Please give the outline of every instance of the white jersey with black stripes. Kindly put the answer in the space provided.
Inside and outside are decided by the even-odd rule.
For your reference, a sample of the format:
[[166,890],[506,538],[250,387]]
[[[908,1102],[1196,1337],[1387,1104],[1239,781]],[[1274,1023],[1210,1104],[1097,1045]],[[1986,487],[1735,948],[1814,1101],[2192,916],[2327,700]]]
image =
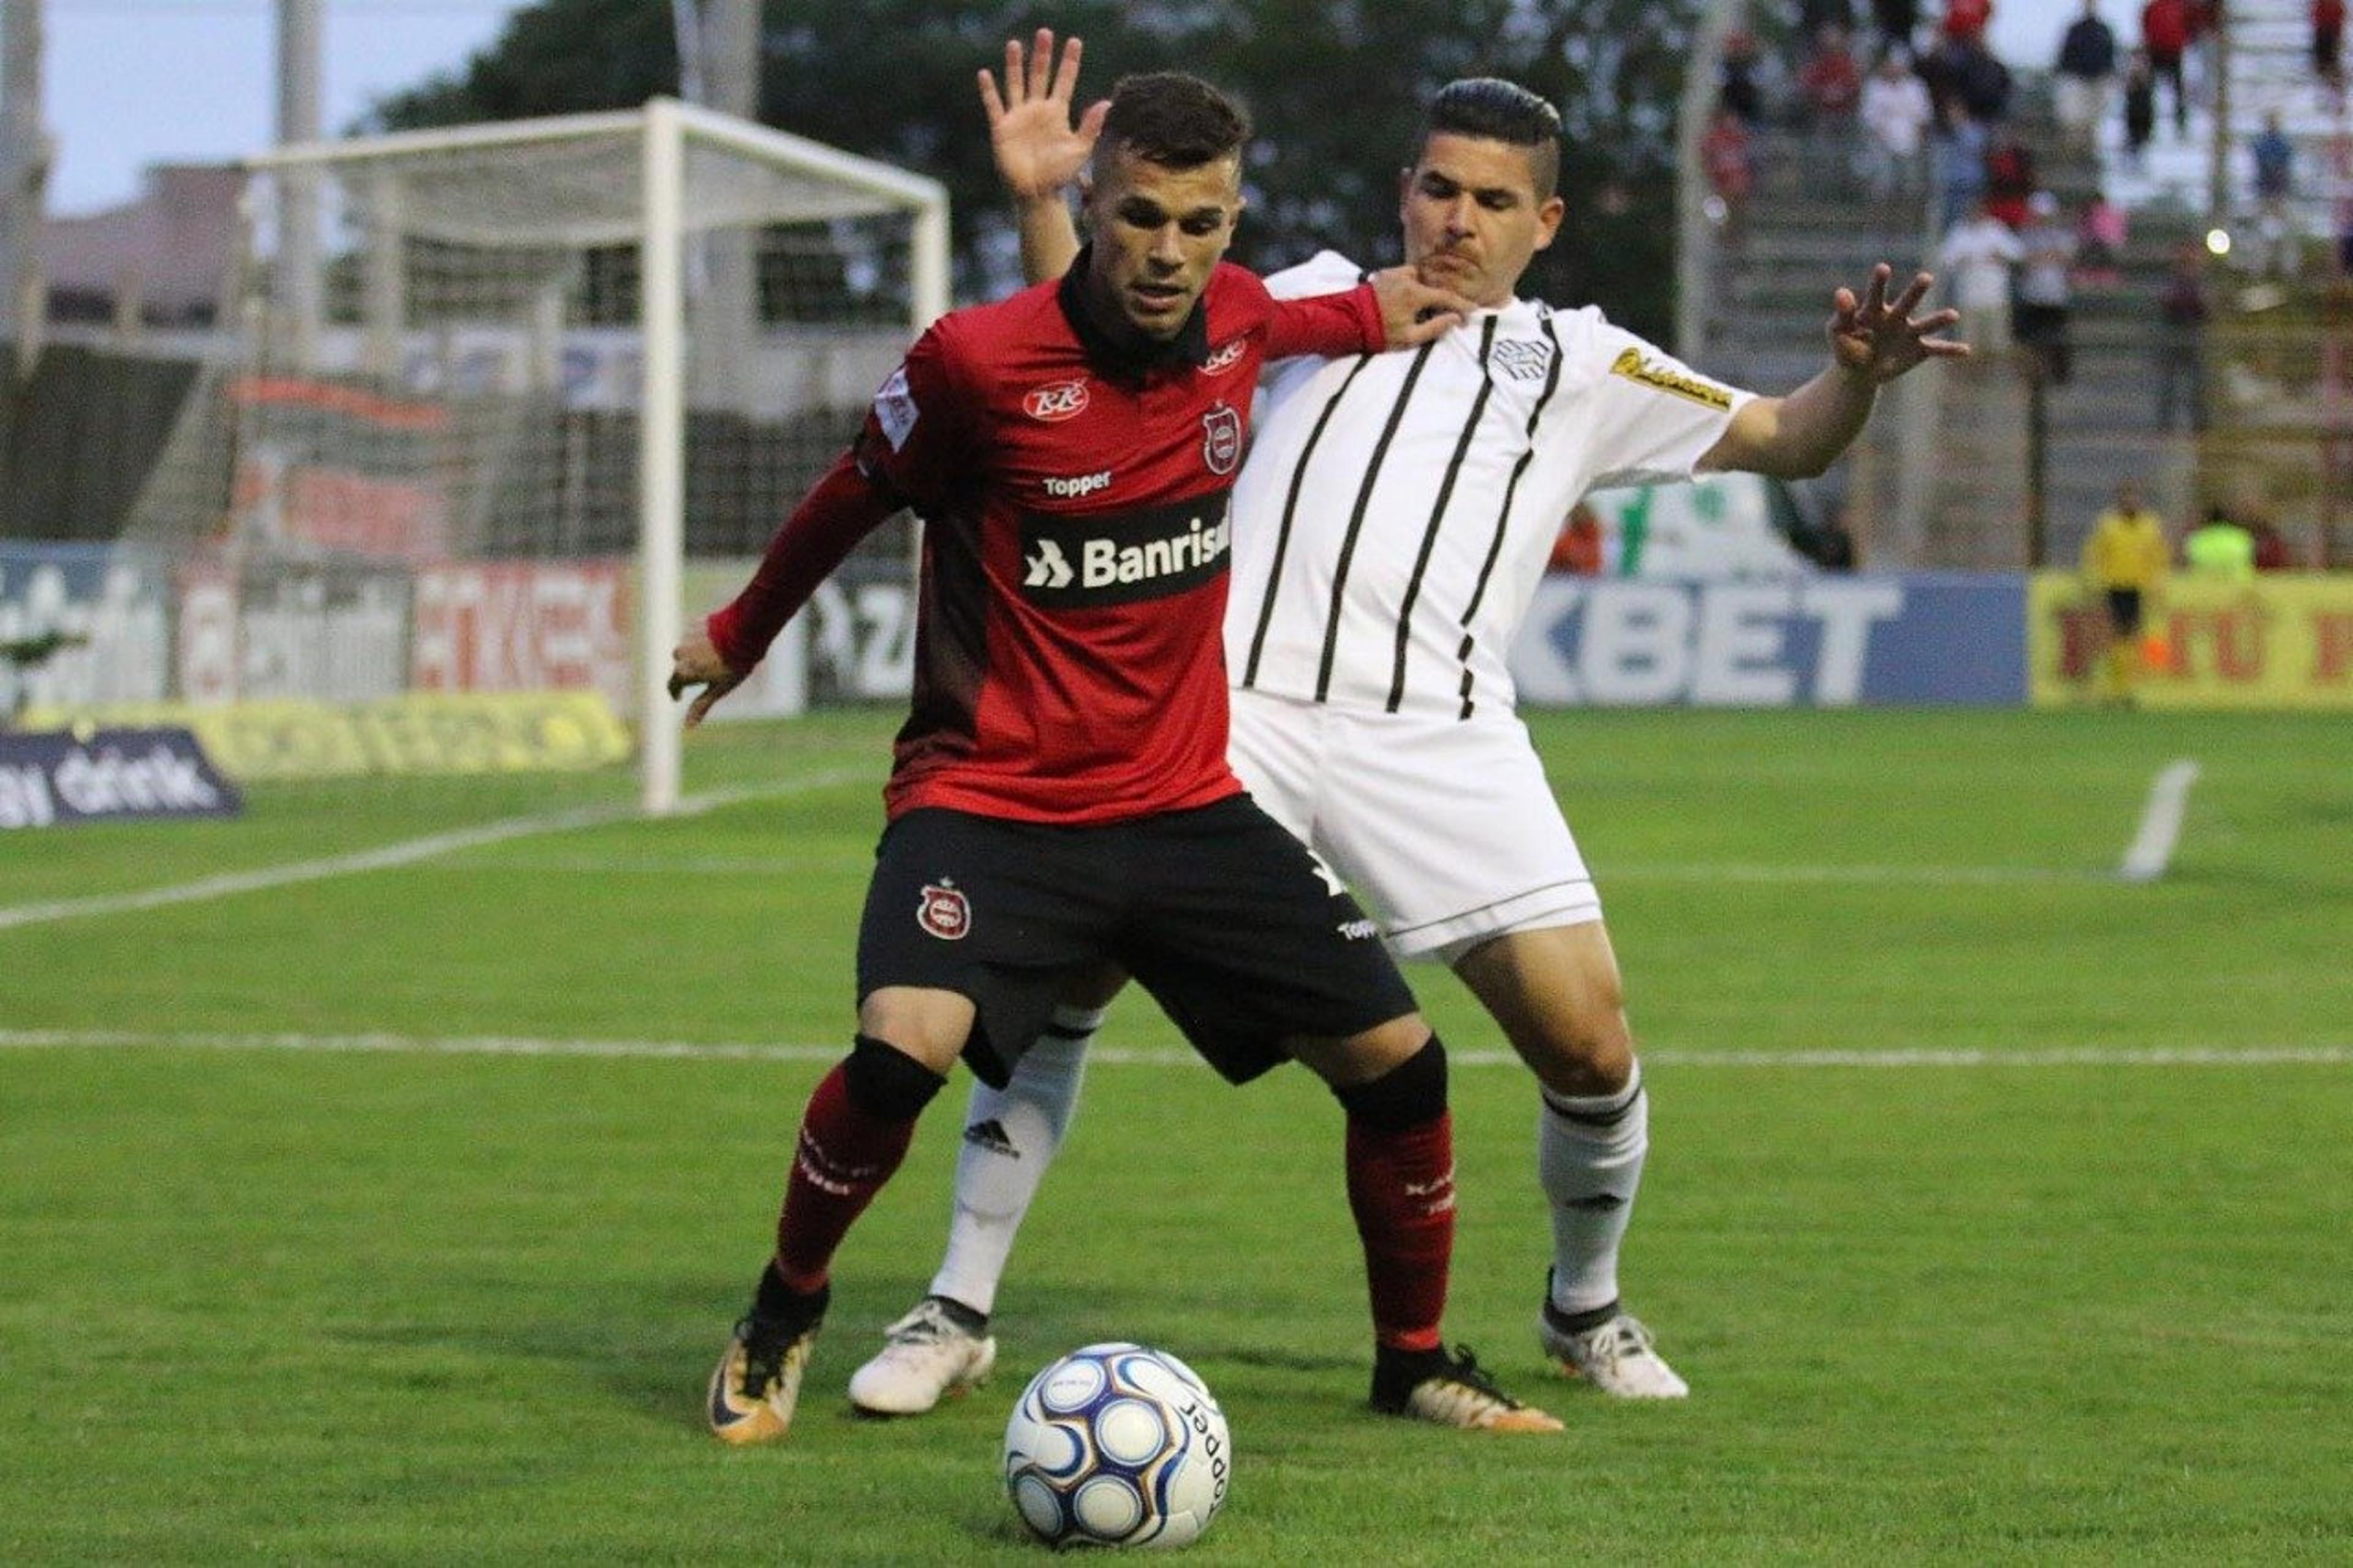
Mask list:
[[[1540,302],[1514,299],[1420,348],[1332,360],[1299,358],[1274,365],[1261,393],[1253,447],[1233,493],[1231,595],[1225,623],[1229,682],[1240,689],[1354,709],[1470,717],[1510,713],[1514,700],[1505,658],[1567,512],[1589,489],[1687,478],[1749,395],[1701,376],[1589,308],[1560,311]],[[1355,263],[1328,251],[1267,280],[1277,297],[1303,297],[1349,287],[1363,275]]]

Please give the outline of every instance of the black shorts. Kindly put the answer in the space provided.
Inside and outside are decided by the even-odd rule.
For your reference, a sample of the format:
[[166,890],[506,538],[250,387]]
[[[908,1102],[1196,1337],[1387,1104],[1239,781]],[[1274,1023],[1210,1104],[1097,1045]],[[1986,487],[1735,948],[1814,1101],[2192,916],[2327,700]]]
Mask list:
[[2132,637],[2138,633],[2144,618],[2142,590],[2135,588],[2107,588],[2105,597],[2111,626],[2118,637]]
[[977,1076],[997,1086],[1039,1032],[1072,973],[1112,959],[1141,982],[1205,1058],[1230,1081],[1244,1082],[1288,1058],[1282,1042],[1296,1037],[1345,1037],[1413,1012],[1415,1001],[1371,922],[1351,896],[1326,879],[1306,849],[1244,795],[1203,807],[1092,826],[1030,824],[933,807],[908,812],[885,829],[860,925],[857,969],[859,999],[890,985],[950,990],[973,1000],[979,1017],[964,1056]]

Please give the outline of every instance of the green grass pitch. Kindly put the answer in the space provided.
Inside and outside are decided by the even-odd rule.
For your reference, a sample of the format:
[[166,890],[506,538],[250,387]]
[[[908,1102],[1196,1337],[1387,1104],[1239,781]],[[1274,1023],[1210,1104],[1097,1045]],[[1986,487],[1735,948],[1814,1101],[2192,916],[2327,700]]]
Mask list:
[[[1653,1089],[1653,1154],[1626,1262],[1628,1298],[1695,1390],[1680,1406],[1618,1406],[1547,1378],[1529,1331],[1548,1244],[1532,1171],[1530,1082],[1448,974],[1411,972],[1452,1051],[1463,1212],[1449,1328],[1569,1429],[1548,1440],[1442,1434],[1366,1414],[1366,1315],[1329,1097],[1296,1068],[1242,1091],[1168,1058],[1176,1037],[1140,996],[1115,1012],[1063,1161],[1032,1216],[998,1309],[1003,1370],[991,1388],[918,1423],[853,1420],[842,1384],[930,1276],[944,1222],[963,1084],[929,1114],[906,1168],[849,1242],[794,1441],[776,1451],[727,1452],[700,1430],[701,1384],[764,1254],[802,1100],[850,1030],[849,960],[892,716],[860,712],[692,737],[689,790],[736,793],[693,816],[482,835],[396,864],[140,908],[119,897],[628,800],[626,775],[351,783],[255,789],[244,821],[55,831],[0,840],[0,1561],[976,1563],[1031,1561],[995,1473],[1004,1414],[1030,1368],[1093,1338],[1162,1342],[1202,1371],[1230,1415],[1237,1480],[1197,1563],[2345,1563],[2353,1541],[2353,725],[2284,716],[1864,712],[1546,714],[1535,728],[1607,899]],[[2170,874],[2146,887],[2113,877],[2158,770],[2179,757],[2202,766]]]

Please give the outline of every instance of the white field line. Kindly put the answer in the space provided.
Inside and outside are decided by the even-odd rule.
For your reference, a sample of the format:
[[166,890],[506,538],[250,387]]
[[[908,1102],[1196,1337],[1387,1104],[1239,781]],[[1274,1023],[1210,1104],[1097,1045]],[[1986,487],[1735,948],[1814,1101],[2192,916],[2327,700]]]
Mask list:
[[[276,865],[130,892],[0,907],[0,931],[64,920],[135,912],[410,865],[463,850],[536,836],[566,832],[638,817],[635,805],[612,805],[503,820],[336,856]],[[841,769],[769,784],[708,793],[682,800],[677,815],[691,816],[745,801],[795,795],[871,777],[871,769]]]
[[[571,1039],[499,1036],[436,1037],[378,1034],[223,1033],[60,1029],[0,1029],[0,1050],[131,1048],[188,1051],[280,1051],[292,1053],[818,1063],[835,1061],[846,1053],[843,1044],[767,1044],[616,1039]],[[2353,1043],[2300,1047],[2063,1047],[2005,1050],[1974,1047],[1898,1047],[1883,1050],[1806,1049],[1781,1051],[1654,1049],[1642,1052],[1646,1066],[1670,1068],[1818,1069],[1878,1068],[2149,1068],[2353,1065]],[[1162,1068],[1203,1066],[1188,1049],[1097,1046],[1088,1052],[1092,1060],[1107,1065]],[[1448,1052],[1451,1065],[1479,1068],[1514,1066],[1519,1058],[1509,1051],[1471,1049]]]
[[2160,770],[2151,785],[2135,838],[2127,849],[2117,873],[2123,880],[2133,883],[2149,883],[2163,876],[2170,863],[2183,825],[2189,789],[2201,773],[2195,760],[2176,760]]

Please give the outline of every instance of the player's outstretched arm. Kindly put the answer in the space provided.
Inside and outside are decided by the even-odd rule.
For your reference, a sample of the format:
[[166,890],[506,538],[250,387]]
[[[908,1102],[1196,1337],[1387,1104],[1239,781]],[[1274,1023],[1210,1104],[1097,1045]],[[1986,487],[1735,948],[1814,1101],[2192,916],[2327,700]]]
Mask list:
[[978,71],[978,86],[998,175],[1017,206],[1025,278],[1034,283],[1062,275],[1080,247],[1068,205],[1068,191],[1078,180],[1093,151],[1110,106],[1107,100],[1091,104],[1074,121],[1071,113],[1083,44],[1076,36],[1065,40],[1059,61],[1054,56],[1052,30],[1040,27],[1029,47],[1017,38],[1006,43],[1003,86],[987,68]]
[[1823,372],[1786,397],[1753,399],[1736,413],[1725,436],[1699,464],[1705,470],[1742,469],[1787,478],[1819,476],[1851,445],[1868,419],[1879,388],[1930,359],[1959,359],[1970,354],[1967,344],[1939,336],[1958,321],[1958,311],[1947,309],[1915,316],[1935,279],[1922,271],[1893,300],[1888,295],[1893,268],[1883,263],[1875,268],[1862,297],[1843,286],[1835,291],[1828,331],[1832,362]]

